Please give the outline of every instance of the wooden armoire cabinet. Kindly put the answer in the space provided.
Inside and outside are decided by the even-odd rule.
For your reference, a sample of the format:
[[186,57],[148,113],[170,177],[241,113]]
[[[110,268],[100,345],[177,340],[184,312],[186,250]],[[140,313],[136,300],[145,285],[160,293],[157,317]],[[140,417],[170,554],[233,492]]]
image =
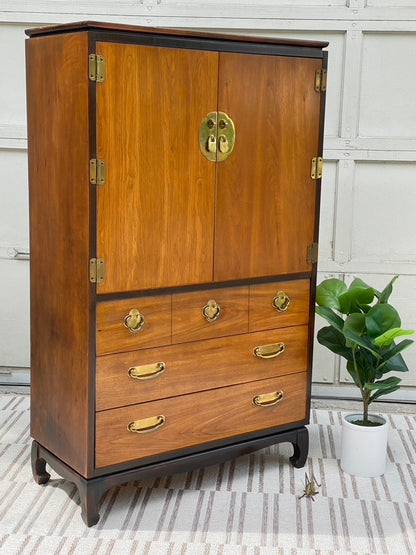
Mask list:
[[79,487],[83,518],[89,526],[98,522],[101,495],[112,486],[165,473],[183,472],[284,441],[294,444],[293,465],[302,467],[307,459],[313,325],[326,69],[326,43],[238,37],[87,22],[27,30],[27,78],[31,239],[32,467],[37,483],[48,482],[46,463]]

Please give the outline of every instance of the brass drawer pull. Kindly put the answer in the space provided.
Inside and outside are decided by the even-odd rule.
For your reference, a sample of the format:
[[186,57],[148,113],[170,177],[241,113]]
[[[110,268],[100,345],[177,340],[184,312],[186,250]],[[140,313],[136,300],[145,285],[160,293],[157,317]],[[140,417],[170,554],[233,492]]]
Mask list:
[[166,363],[162,362],[155,363],[146,365],[131,367],[128,370],[128,374],[131,378],[141,380],[151,379],[157,377],[163,373],[166,368]]
[[124,326],[129,329],[130,332],[135,333],[140,332],[145,324],[145,319],[143,315],[136,309],[132,309],[129,313],[124,319]]
[[128,431],[135,433],[146,433],[151,432],[156,430],[165,424],[166,418],[164,415],[160,415],[152,417],[135,421],[129,423],[127,427]]
[[207,305],[204,306],[203,311],[203,315],[207,321],[211,323],[217,321],[221,314],[221,308],[217,303],[216,301],[212,299],[208,301]]
[[260,395],[253,397],[253,402],[256,406],[265,407],[271,406],[275,405],[283,400],[284,395],[282,390],[274,392]]
[[277,357],[284,353],[285,349],[285,343],[274,343],[276,344],[265,345],[254,348],[253,354],[257,357],[263,359],[272,359]]
[[291,302],[289,297],[288,296],[284,291],[279,291],[273,301],[273,305],[276,310],[280,312],[285,312],[287,311],[289,307]]

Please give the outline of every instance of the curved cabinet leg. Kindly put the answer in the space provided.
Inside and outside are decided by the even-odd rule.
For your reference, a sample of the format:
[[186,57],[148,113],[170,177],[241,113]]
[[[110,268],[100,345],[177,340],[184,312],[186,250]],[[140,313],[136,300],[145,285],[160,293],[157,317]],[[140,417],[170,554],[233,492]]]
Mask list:
[[99,513],[99,509],[102,493],[102,488],[100,487],[100,483],[89,483],[85,480],[83,480],[77,484],[81,502],[81,515],[84,522],[88,527],[93,526],[98,523],[100,517]]
[[33,476],[35,481],[39,484],[44,484],[48,482],[50,478],[50,474],[46,470],[46,460],[39,456],[39,446],[36,441],[33,441],[31,451],[31,463]]
[[309,436],[308,431],[306,427],[302,427],[297,431],[295,440],[292,440],[291,442],[294,448],[294,452],[293,456],[289,459],[293,466],[297,468],[302,468],[305,464],[307,459],[309,447]]

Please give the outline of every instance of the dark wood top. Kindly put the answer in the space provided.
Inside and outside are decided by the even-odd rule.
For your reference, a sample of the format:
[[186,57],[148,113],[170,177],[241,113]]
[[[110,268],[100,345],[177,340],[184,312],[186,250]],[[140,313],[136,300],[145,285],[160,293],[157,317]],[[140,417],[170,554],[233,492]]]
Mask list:
[[283,45],[304,46],[310,48],[324,49],[330,43],[323,41],[318,41],[278,38],[269,38],[238,35],[230,35],[207,32],[200,32],[183,30],[166,28],[159,28],[129,25],[125,24],[84,21],[51,26],[47,26],[28,29],[24,32],[30,37],[35,37],[47,35],[94,30],[98,31],[132,33],[152,34],[181,37],[188,37],[223,40],[232,42],[239,41],[278,45]]

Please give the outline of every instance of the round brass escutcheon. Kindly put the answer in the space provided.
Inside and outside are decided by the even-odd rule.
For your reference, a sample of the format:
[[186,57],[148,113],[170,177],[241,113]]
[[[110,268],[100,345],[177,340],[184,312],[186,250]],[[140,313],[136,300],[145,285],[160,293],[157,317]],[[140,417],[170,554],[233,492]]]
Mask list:
[[287,311],[289,307],[291,302],[289,297],[288,296],[284,291],[279,291],[273,301],[273,305],[276,310],[280,312],[285,312]]
[[130,332],[135,333],[140,332],[145,324],[145,320],[144,316],[140,312],[140,311],[136,309],[132,309],[129,313],[124,319],[124,325]]
[[203,315],[208,322],[212,323],[216,321],[217,321],[221,314],[221,308],[217,303],[215,300],[212,299],[208,301],[207,305],[204,306],[203,311]]

